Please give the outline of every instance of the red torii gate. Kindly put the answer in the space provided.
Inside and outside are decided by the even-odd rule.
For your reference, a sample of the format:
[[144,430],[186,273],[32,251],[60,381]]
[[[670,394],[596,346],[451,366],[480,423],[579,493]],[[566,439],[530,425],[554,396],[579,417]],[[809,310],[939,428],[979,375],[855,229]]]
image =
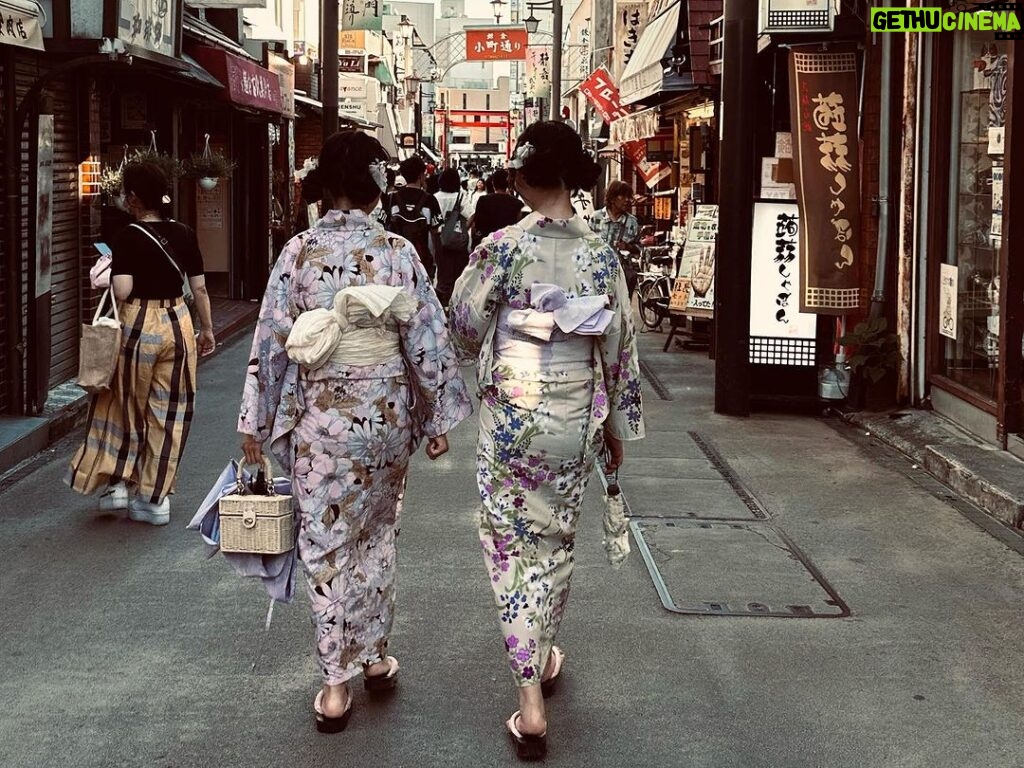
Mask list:
[[442,123],[441,146],[442,158],[447,168],[451,151],[448,140],[450,128],[478,129],[506,129],[506,160],[511,159],[512,129],[510,111],[494,110],[452,109],[447,108],[436,110],[434,117],[436,122],[439,116]]

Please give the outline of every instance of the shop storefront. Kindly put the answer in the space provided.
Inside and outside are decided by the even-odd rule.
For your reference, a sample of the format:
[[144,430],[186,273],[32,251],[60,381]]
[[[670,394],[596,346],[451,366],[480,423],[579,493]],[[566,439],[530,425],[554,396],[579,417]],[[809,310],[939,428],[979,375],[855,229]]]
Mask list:
[[926,274],[920,281],[927,290],[927,341],[923,348],[926,393],[935,409],[988,440],[1023,453],[1020,391],[1022,302],[1020,287],[1024,274],[1020,243],[1004,237],[1007,222],[1013,218],[1006,189],[1012,174],[1009,155],[1013,131],[1008,112],[1007,87],[1013,63],[1014,42],[994,39],[991,30],[931,35],[930,45],[924,52],[924,70],[931,83],[927,115],[930,147],[924,157],[931,186],[918,211],[923,245],[927,253]]
[[195,189],[195,227],[203,251],[211,293],[234,299],[256,298],[263,294],[272,258],[272,200],[273,152],[282,139],[281,118],[284,109],[279,76],[250,59],[241,48],[233,51],[206,45],[190,45],[188,51],[203,67],[224,84],[217,101],[203,105],[183,116],[183,135],[194,137],[194,151],[202,151],[204,135],[209,134],[213,145],[220,149],[237,164],[229,182],[224,180],[211,190]]

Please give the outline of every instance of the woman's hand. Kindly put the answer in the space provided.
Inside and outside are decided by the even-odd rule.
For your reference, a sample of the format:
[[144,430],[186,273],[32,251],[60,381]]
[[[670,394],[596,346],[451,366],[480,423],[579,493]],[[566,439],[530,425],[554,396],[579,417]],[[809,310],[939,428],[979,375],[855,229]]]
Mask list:
[[426,448],[426,454],[431,460],[435,460],[449,451],[449,447],[446,434],[440,436],[429,438]]
[[201,330],[197,340],[197,345],[200,356],[205,356],[210,354],[216,349],[216,341],[212,330]]
[[620,468],[624,460],[624,453],[623,442],[605,430],[604,437],[607,452],[605,468],[608,473],[612,473]]
[[262,443],[256,440],[254,436],[245,434],[241,446],[244,453],[247,464],[262,464],[263,460]]

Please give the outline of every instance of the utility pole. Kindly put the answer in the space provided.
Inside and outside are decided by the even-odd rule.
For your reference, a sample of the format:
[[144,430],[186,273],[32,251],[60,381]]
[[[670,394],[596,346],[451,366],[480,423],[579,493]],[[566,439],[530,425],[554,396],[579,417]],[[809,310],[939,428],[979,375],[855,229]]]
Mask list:
[[339,97],[339,61],[338,54],[339,32],[339,0],[321,0],[321,63],[320,84],[321,100],[323,105],[322,124],[322,137],[324,141],[338,131],[339,123],[338,117]]
[[550,119],[554,121],[561,121],[562,57],[563,49],[563,31],[562,27],[563,15],[562,0],[553,0],[553,28],[551,100]]
[[756,29],[758,4],[749,0],[724,0],[724,43],[722,89],[723,113],[719,193],[719,222],[716,256],[715,304],[715,412],[735,416],[748,416],[750,411],[749,318],[754,182],[754,147],[753,112],[748,106],[756,102]]

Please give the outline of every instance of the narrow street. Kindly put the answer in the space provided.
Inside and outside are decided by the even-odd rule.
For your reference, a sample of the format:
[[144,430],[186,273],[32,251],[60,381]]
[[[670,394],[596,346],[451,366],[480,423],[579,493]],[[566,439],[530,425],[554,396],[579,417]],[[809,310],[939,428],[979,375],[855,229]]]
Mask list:
[[[568,652],[565,685],[551,702],[548,764],[571,766],[829,766],[1019,766],[1019,725],[1024,719],[1017,640],[1023,618],[1024,560],[899,470],[899,459],[873,444],[873,459],[850,427],[805,417],[763,415],[741,421],[711,414],[712,365],[702,353],[660,352],[661,334],[640,335],[642,357],[668,400],[646,387],[648,440],[629,446],[622,484],[634,516],[670,515],[685,507],[706,518],[731,517],[737,497],[688,443],[692,431],[716,451],[784,533],[821,572],[852,612],[847,618],[693,617],[665,611],[637,546],[619,572],[608,567],[601,546],[599,482],[591,486],[578,546],[573,600],[559,640]],[[202,367],[199,405],[168,527],[155,528],[127,521],[122,514],[100,514],[60,482],[74,439],[57,444],[50,460],[0,494],[0,629],[1,765],[22,768],[109,766],[506,766],[514,761],[502,724],[515,703],[474,529],[474,423],[464,423],[452,437],[452,453],[433,464],[420,455],[414,463],[400,541],[399,609],[392,649],[403,665],[399,692],[391,702],[371,703],[359,687],[350,728],[336,737],[314,732],[311,704],[317,681],[304,594],[292,606],[278,606],[268,633],[263,630],[267,604],[260,586],[235,577],[220,556],[204,561],[199,537],[183,527],[224,463],[239,451],[233,425],[249,341],[243,337]],[[688,590],[683,562],[673,588]]]

